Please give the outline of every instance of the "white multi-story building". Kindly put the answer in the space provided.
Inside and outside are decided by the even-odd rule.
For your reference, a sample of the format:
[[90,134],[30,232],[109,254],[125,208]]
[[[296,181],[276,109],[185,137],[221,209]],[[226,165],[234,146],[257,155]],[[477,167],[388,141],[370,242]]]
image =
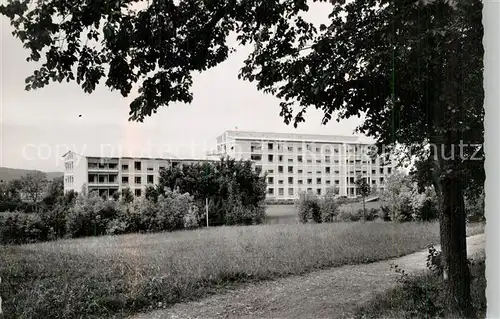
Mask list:
[[296,199],[301,191],[312,191],[319,195],[325,194],[327,188],[334,187],[339,196],[356,197],[358,192],[354,182],[360,175],[365,178],[372,189],[379,191],[384,190],[384,182],[387,177],[394,169],[393,163],[386,156],[373,158],[369,155],[374,145],[359,142],[359,138],[354,136],[340,136],[300,134],[272,133],[231,130],[225,132],[217,138],[217,154],[230,156],[238,160],[252,160],[257,168],[267,175],[267,199]]
[[112,157],[86,156],[70,151],[63,155],[65,164],[64,177],[64,192],[72,190],[80,192],[84,189],[88,192],[96,191],[102,196],[112,196],[115,192],[120,192],[125,188],[129,188],[135,196],[141,196],[144,192],[145,187],[149,185],[154,185],[159,182],[160,172],[162,169],[196,163],[206,160],[198,159],[175,159],[153,158]]

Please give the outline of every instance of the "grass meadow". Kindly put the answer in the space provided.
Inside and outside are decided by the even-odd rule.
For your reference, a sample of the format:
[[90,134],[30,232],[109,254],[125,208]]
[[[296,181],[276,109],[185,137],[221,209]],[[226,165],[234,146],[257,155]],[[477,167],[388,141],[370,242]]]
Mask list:
[[[4,318],[101,318],[122,317],[135,312],[164,307],[180,301],[199,298],[248,281],[273,279],[283,276],[308,272],[317,269],[352,264],[366,263],[407,254],[424,249],[430,244],[439,242],[439,228],[437,223],[394,223],[355,222],[349,223],[315,224],[283,224],[237,227],[222,227],[167,233],[126,235],[84,238],[18,246],[0,246],[0,294],[3,300]],[[477,225],[469,229],[470,234],[483,232],[483,225]]]

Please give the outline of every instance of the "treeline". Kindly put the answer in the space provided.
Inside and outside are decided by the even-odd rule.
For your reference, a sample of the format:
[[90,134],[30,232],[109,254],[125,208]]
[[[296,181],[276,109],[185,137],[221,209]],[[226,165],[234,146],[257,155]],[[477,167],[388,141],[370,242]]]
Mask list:
[[18,244],[66,238],[132,233],[170,231],[206,226],[205,204],[208,200],[209,226],[261,224],[265,219],[265,178],[255,171],[250,161],[240,161],[224,158],[217,162],[188,165],[178,168],[172,168],[162,171],[159,184],[147,187],[144,196],[136,198],[129,189],[124,189],[121,196],[110,199],[101,198],[96,193],[80,194],[73,192],[65,194],[59,184],[53,182],[34,213],[16,211],[0,215],[0,244]]

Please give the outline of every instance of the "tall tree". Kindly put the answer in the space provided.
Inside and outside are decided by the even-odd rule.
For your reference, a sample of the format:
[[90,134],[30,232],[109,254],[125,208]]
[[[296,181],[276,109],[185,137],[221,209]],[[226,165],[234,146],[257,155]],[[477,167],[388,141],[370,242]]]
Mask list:
[[40,171],[37,171],[28,173],[20,179],[21,183],[22,190],[29,198],[33,203],[37,203],[42,197],[46,189],[48,183],[46,174]]
[[365,177],[359,176],[358,176],[355,182],[357,190],[362,197],[363,203],[363,219],[366,219],[366,209],[365,202],[366,196],[370,195],[371,190],[369,185]]
[[[240,78],[257,83],[257,88],[281,99],[281,115],[286,123],[300,124],[308,107],[320,108],[324,113],[324,125],[337,113],[337,120],[365,114],[365,120],[357,131],[376,138],[379,146],[397,143],[407,146],[423,158],[429,158],[432,165],[432,182],[440,199],[440,222],[442,251],[446,268],[450,314],[470,317],[473,313],[470,295],[470,280],[467,262],[463,196],[466,181],[476,164],[466,158],[474,149],[469,147],[463,154],[459,154],[457,144],[483,144],[482,5],[481,0],[373,0],[333,1],[328,24],[317,27],[305,20],[302,15],[309,8],[306,0],[265,1],[261,0],[151,0],[139,7],[136,0],[108,0],[90,1],[45,0],[33,6],[26,0],[14,0],[0,7],[0,12],[10,18],[16,35],[30,52],[29,61],[42,61],[42,66],[26,79],[26,89],[41,88],[53,81],[77,81],[86,92],[92,92],[103,77],[107,86],[127,97],[136,82],[141,84],[138,95],[130,105],[130,119],[140,121],[171,102],[191,102],[192,73],[204,71],[226,60],[232,49],[226,41],[230,32],[236,33],[239,45],[254,44],[254,49],[241,69]],[[421,147],[429,144],[436,146],[427,151]]]

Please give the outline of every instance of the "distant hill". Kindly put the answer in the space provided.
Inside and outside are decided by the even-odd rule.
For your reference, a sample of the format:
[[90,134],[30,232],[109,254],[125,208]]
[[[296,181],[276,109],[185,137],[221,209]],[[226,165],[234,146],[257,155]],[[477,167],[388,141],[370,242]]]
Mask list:
[[[34,172],[34,170],[18,169],[8,168],[4,167],[0,167],[0,180],[7,181],[8,181],[19,178],[25,175],[30,172]],[[63,172],[45,172],[47,175],[48,180],[51,180],[57,177],[59,177],[63,176]]]

